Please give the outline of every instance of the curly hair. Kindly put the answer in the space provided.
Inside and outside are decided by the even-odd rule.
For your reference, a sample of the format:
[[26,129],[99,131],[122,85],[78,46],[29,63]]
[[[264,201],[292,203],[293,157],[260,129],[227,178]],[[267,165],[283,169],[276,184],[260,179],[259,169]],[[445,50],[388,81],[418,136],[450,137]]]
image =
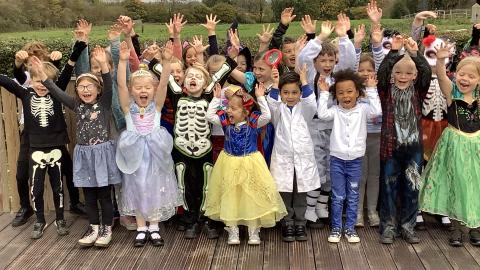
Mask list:
[[335,100],[336,98],[336,88],[338,83],[348,81],[352,81],[354,84],[356,89],[359,93],[359,97],[363,97],[365,96],[364,89],[364,79],[359,75],[351,69],[347,69],[345,70],[341,70],[332,75],[335,82],[330,88],[329,90]]

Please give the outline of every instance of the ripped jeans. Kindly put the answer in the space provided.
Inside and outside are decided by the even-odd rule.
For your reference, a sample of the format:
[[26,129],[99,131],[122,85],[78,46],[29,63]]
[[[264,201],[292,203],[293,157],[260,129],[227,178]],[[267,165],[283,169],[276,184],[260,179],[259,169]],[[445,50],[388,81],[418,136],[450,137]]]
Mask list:
[[330,173],[332,186],[331,209],[331,228],[335,228],[342,229],[342,216],[345,200],[346,202],[346,216],[345,229],[353,229],[357,219],[357,211],[359,199],[359,188],[362,175],[362,157],[352,160],[343,160],[333,156],[330,156]]
[[416,218],[418,210],[418,198],[420,181],[420,177],[422,169],[423,155],[422,146],[417,144],[409,146],[401,146],[397,148],[389,159],[381,162],[379,202],[380,206],[379,212],[381,224],[380,225],[380,232],[382,233],[386,230],[391,230],[396,233],[399,233],[399,229],[405,230],[412,233],[416,224]]

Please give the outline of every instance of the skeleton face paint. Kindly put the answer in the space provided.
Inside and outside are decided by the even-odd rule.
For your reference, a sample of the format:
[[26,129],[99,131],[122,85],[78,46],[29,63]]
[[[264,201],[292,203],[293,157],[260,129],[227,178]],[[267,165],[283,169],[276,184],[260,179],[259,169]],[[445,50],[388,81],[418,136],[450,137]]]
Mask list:
[[31,86],[34,90],[37,95],[41,97],[42,97],[46,96],[49,92],[47,88],[42,84],[42,80],[39,78],[33,77],[31,80]]
[[190,68],[187,74],[186,75],[185,82],[185,86],[187,91],[189,95],[196,97],[202,96],[201,95],[204,89],[206,81],[203,73],[199,70],[195,68]]
[[394,40],[390,37],[384,37],[382,40],[383,53],[386,55],[390,52],[392,44],[392,40]]
[[153,82],[153,78],[149,76],[141,76],[133,79],[131,83],[131,94],[136,104],[141,107],[147,107],[149,103],[153,100],[155,90]]
[[[437,51],[435,47],[439,47],[442,45],[444,45],[444,41],[442,39],[436,38],[432,41],[434,42],[429,42],[425,43],[425,38],[423,42],[425,46],[424,55],[426,59],[430,66],[436,66],[437,59],[436,55]],[[455,48],[452,48],[451,53],[454,54],[455,52]],[[445,61],[446,66],[449,62],[448,58]]]

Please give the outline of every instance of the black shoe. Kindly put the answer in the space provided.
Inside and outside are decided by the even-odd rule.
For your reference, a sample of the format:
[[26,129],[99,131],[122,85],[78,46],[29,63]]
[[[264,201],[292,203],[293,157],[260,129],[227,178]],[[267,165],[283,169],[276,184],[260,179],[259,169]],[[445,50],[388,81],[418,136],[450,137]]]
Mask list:
[[66,221],[64,220],[57,220],[56,219],[55,224],[57,230],[57,234],[60,236],[64,236],[69,234],[69,232]]
[[70,206],[70,211],[75,214],[83,216],[87,216],[85,207],[83,203],[79,202],[79,203]]
[[190,224],[185,231],[184,236],[184,238],[189,239],[193,239],[197,238],[200,232],[200,225],[197,223],[193,223],[195,224]]
[[393,229],[385,229],[381,235],[380,240],[381,243],[384,244],[393,244],[395,237],[395,233]]
[[305,226],[301,225],[297,225],[296,227],[295,225],[295,240],[298,241],[306,241],[307,239],[307,235]]
[[470,243],[474,246],[480,246],[480,230],[478,229],[471,229],[469,233],[470,237]]
[[205,225],[206,225],[205,228],[207,236],[207,239],[215,239],[219,238],[219,234],[218,230],[213,223],[214,222],[208,221],[207,221]]
[[43,235],[44,230],[46,226],[46,223],[38,222],[36,222],[33,227],[33,231],[31,237],[33,239],[38,239],[42,237]]
[[[137,236],[134,241],[134,247],[141,247],[145,246],[145,245],[149,239],[149,236],[147,231],[137,231]],[[143,236],[140,240],[138,237],[139,235],[143,235]]]
[[322,229],[324,228],[326,223],[325,223],[323,219],[318,219],[314,222],[307,220],[307,222],[306,226],[312,229]]
[[425,222],[417,222],[415,226],[415,229],[421,231],[425,231],[426,229]]
[[463,234],[461,230],[460,229],[456,229],[451,232],[449,240],[449,244],[454,247],[459,247],[463,246]]
[[295,241],[295,229],[293,225],[286,225],[282,227],[282,233],[283,241],[287,242],[291,242]]
[[420,238],[416,235],[415,231],[410,232],[405,230],[402,230],[402,237],[407,243],[412,244],[418,244],[420,242]]
[[[163,246],[164,244],[164,240],[161,236],[159,232],[160,231],[153,231],[149,232],[149,240],[153,246],[157,247],[158,246]],[[154,236],[155,238],[151,237]]]
[[28,220],[34,213],[33,209],[31,208],[20,208],[12,222],[12,226],[15,227],[17,227],[25,224]]

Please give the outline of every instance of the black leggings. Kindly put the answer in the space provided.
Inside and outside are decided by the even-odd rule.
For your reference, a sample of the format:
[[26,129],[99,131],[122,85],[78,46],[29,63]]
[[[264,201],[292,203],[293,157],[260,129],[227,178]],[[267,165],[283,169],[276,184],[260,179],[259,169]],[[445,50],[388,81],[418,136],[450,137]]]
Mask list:
[[112,190],[111,186],[106,186],[102,187],[84,187],[83,189],[85,200],[85,204],[88,217],[90,224],[96,225],[100,225],[98,204],[97,201],[100,202],[102,219],[102,224],[104,225],[111,226],[113,219],[113,213]]

